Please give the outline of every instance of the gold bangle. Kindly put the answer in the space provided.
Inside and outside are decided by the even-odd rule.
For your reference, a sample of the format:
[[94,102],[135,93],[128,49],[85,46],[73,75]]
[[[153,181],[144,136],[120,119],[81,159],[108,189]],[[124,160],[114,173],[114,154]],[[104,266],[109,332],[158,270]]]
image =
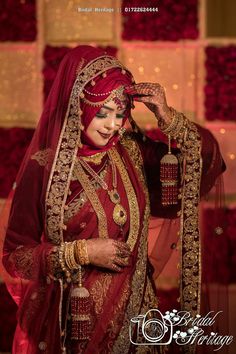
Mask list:
[[167,127],[163,128],[159,125],[160,128],[164,134],[169,135],[173,138],[176,139],[181,143],[184,135],[187,128],[188,119],[184,116],[184,114],[175,110],[174,108],[170,107],[169,106],[172,116],[172,120],[170,124]]
[[169,107],[172,117],[172,119],[169,125],[165,127],[162,128],[163,133],[167,134],[168,135],[175,132],[176,128],[179,123],[179,121],[181,118],[176,110],[171,107]]
[[71,277],[69,269],[66,267],[65,260],[65,243],[62,243],[59,248],[59,261],[61,268],[64,273],[66,277],[67,282],[69,283],[71,281]]
[[79,268],[80,265],[76,262],[75,257],[75,250],[74,245],[75,247],[75,241],[71,242],[66,242],[65,245],[65,260],[66,264],[70,270],[76,269],[80,269]]
[[75,255],[78,262],[79,260],[80,265],[88,265],[90,263],[89,260],[87,249],[87,245],[86,240],[82,239],[84,240],[77,240],[76,242],[76,246],[75,251],[76,249]]

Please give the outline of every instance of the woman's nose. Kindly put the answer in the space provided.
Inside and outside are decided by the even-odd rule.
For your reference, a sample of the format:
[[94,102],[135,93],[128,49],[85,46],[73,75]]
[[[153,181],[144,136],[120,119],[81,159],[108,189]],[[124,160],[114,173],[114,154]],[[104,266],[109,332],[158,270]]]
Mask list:
[[115,115],[113,116],[113,115],[111,116],[107,119],[105,123],[105,127],[110,130],[114,129],[116,125],[116,117]]

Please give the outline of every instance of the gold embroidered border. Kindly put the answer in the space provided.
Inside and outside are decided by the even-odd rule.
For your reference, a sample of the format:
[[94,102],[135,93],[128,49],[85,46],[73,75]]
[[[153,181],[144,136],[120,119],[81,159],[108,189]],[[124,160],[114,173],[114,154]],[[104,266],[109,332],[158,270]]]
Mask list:
[[[128,199],[130,218],[130,228],[127,243],[132,251],[136,243],[140,227],[139,220],[140,217],[138,204],[135,192],[125,167],[123,163],[119,154],[115,148],[113,148],[108,151],[109,156],[114,162],[120,174],[126,193]],[[92,184],[79,162],[76,169],[75,168],[75,173],[93,207],[96,214],[98,218],[98,229],[99,237],[108,238],[108,233],[107,218],[103,207],[100,201]]]
[[134,248],[138,237],[140,225],[140,217],[139,208],[136,195],[128,174],[119,154],[115,148],[112,149],[108,151],[108,153],[111,158],[114,162],[120,174],[125,190],[128,200],[130,215],[130,226],[128,239],[127,240],[127,244],[130,246],[131,252]]
[[148,228],[150,212],[148,191],[145,182],[144,184],[145,178],[143,168],[143,163],[141,153],[137,143],[131,136],[127,134],[122,140],[121,142],[128,151],[130,157],[136,169],[137,169],[138,175],[142,181],[146,200],[146,203],[142,225],[142,229],[140,239],[140,243],[138,247],[138,253],[137,258],[136,269],[133,276],[131,284],[131,293],[128,305],[126,309],[123,325],[117,338],[113,346],[111,353],[116,354],[124,354],[129,352],[129,346],[127,345],[127,341],[129,338],[129,334],[130,318],[137,316],[140,312],[141,307],[144,293],[144,289],[146,277],[147,257],[147,244]]
[[88,63],[81,71],[78,75],[74,83],[70,97],[67,112],[65,117],[51,171],[48,183],[46,195],[46,229],[48,236],[52,243],[59,245],[63,240],[63,230],[65,229],[64,220],[64,209],[69,189],[69,186],[78,149],[80,145],[81,127],[80,95],[82,92],[85,85],[94,78],[109,69],[118,67],[123,69],[123,65],[115,58],[108,56],[101,56]]
[[136,267],[132,280],[131,285],[131,293],[128,304],[126,309],[124,318],[123,325],[115,342],[112,348],[111,353],[116,354],[125,354],[129,352],[129,346],[126,344],[129,339],[129,330],[130,322],[131,318],[136,317],[140,312],[141,307],[143,299],[145,282],[146,278],[147,256],[147,242],[149,213],[149,206],[147,203],[145,210],[142,227],[142,232],[141,234],[140,243],[138,247],[138,251]]
[[137,143],[130,133],[125,133],[127,134],[124,134],[121,140],[121,143],[129,153],[130,158],[131,158],[134,165],[138,173],[138,176],[144,188],[146,189],[146,180],[143,167],[143,162],[141,152]]
[[[198,130],[195,124],[189,121],[188,121],[185,139],[182,146],[182,150],[184,157],[184,168],[185,166],[182,194],[181,227],[180,233],[181,239],[181,266],[182,270],[181,281],[181,309],[190,312],[192,317],[196,317],[196,314],[200,314],[200,307],[201,275],[201,249],[199,223],[198,207],[200,199],[200,185],[202,169],[201,150],[201,142]],[[185,351],[190,354],[195,352],[195,346],[186,346]]]
[[[76,214],[78,213],[88,199],[86,194],[84,190],[83,189],[80,193],[78,198],[76,198],[68,204],[67,203],[68,208],[64,213],[64,221],[66,224],[69,220],[71,218]],[[105,166],[105,167],[99,174],[100,178],[104,179],[107,172],[107,166]],[[95,190],[97,190],[101,188],[101,187],[95,180],[91,180],[90,182],[94,187]],[[77,179],[75,172],[75,171],[77,167],[77,162],[74,167],[73,175],[71,180]]]
[[108,234],[107,219],[106,214],[98,197],[94,187],[93,186],[90,180],[83,169],[80,163],[78,162],[75,172],[76,175],[90,202],[91,203],[96,214],[98,219],[98,231],[99,237],[104,238],[108,238]]

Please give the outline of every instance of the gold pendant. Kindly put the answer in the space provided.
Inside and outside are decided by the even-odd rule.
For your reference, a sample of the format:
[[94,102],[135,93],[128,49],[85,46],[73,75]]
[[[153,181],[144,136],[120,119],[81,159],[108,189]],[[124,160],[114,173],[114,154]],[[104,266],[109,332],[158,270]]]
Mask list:
[[120,203],[120,198],[119,194],[116,189],[112,189],[114,190],[108,191],[108,192],[111,202],[114,202],[112,203],[116,204]]
[[120,226],[122,226],[126,223],[127,219],[127,215],[126,211],[122,205],[118,203],[118,204],[115,205],[113,212],[113,219],[116,224]]

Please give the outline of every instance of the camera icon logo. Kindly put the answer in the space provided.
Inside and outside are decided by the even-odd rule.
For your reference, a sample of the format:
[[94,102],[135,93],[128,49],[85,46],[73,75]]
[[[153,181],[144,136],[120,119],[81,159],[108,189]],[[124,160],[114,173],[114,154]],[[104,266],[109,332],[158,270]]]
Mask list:
[[173,325],[170,319],[164,318],[162,314],[159,310],[155,309],[151,309],[144,315],[138,315],[137,317],[133,317],[130,321],[129,334],[131,343],[135,345],[167,345],[171,343],[173,336]]

